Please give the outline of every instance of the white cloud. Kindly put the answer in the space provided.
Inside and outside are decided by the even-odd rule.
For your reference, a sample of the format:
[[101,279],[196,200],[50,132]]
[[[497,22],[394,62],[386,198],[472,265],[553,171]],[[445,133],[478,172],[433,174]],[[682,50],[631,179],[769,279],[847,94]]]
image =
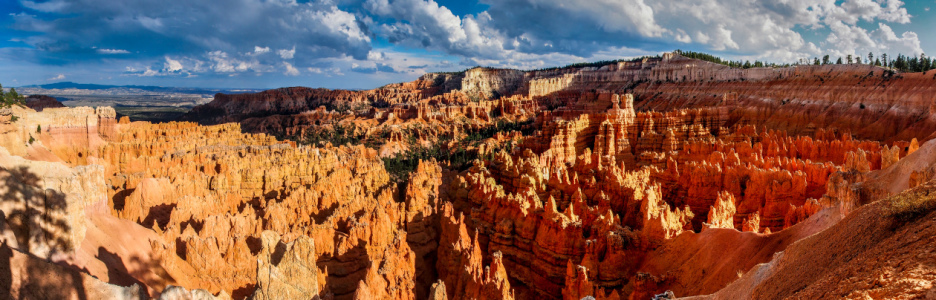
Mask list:
[[341,69],[336,67],[326,68],[322,68],[310,67],[306,69],[311,73],[320,74],[330,77],[335,76],[344,76],[345,74],[341,72]]
[[167,56],[165,58],[166,61],[164,65],[164,69],[169,72],[177,72],[182,71],[183,67],[181,63],[177,60],[173,60]]
[[[73,53],[77,50],[98,51],[88,41],[109,41],[100,54],[118,54],[137,53],[145,59],[152,59],[168,54],[186,56],[193,56],[212,51],[223,51],[234,56],[245,54],[259,55],[282,49],[278,54],[285,59],[294,59],[297,52],[306,56],[297,59],[307,62],[314,59],[348,56],[363,60],[371,48],[371,35],[360,16],[338,8],[338,1],[326,0],[301,1],[291,0],[259,1],[255,0],[239,0],[221,5],[212,0],[130,1],[117,6],[110,0],[34,0],[22,2],[23,6],[31,10],[49,13],[41,19],[24,13],[13,16],[12,28],[30,33],[27,43],[32,47],[50,54],[59,53]],[[265,64],[277,64],[265,60]],[[124,36],[134,36],[130,40]]]
[[909,31],[903,33],[898,37],[891,28],[891,27],[883,23],[879,23],[879,28],[872,32],[872,35],[880,41],[880,45],[879,49],[892,54],[896,53],[916,56],[923,53],[918,35],[915,32]]
[[237,71],[234,65],[228,58],[227,52],[219,51],[213,51],[208,54],[209,59],[214,62],[212,69],[216,72],[228,73]]
[[[364,3],[364,7],[374,14],[399,20],[398,22],[387,24],[381,24],[375,27],[392,42],[405,45],[435,50],[441,50],[449,53],[469,56],[480,56],[503,57],[504,52],[503,40],[498,31],[483,24],[490,17],[483,12],[476,17],[470,15],[463,18],[456,16],[447,8],[431,0],[395,0],[391,3],[387,0],[369,0]],[[492,30],[482,31],[482,26]]]
[[257,72],[272,72],[275,68],[272,66],[261,63],[255,58],[247,57],[241,59],[230,57],[225,51],[212,51],[207,54],[208,60],[212,62],[211,70],[221,73],[228,73],[252,71]]
[[126,50],[120,49],[97,49],[97,52],[101,54],[129,54],[130,52]]
[[257,55],[266,53],[270,52],[270,48],[268,47],[264,47],[256,46],[254,47],[254,51],[253,53]]
[[283,59],[293,59],[295,55],[296,51],[296,49],[294,45],[291,49],[281,49],[277,51],[277,54]]
[[[673,48],[685,43],[695,43],[710,50],[727,51],[756,59],[786,60],[790,61],[831,51],[845,52],[877,45],[886,39],[882,36],[871,42],[868,31],[856,25],[859,20],[901,23],[908,23],[911,16],[900,0],[846,0],[841,2],[829,0],[753,1],[743,0],[624,0],[481,0],[490,7],[486,12],[458,17],[432,0],[367,0],[362,6],[371,13],[398,21],[372,26],[379,34],[398,45],[442,51],[474,61],[504,62],[497,65],[540,57],[544,59],[551,53],[562,53],[577,57],[587,57],[596,52],[613,47],[644,43],[671,44]],[[802,37],[797,28],[816,29],[827,28],[831,30],[822,46],[842,47],[847,49],[823,49]],[[908,32],[905,36],[888,38],[912,49],[915,34]],[[371,51],[368,58],[373,61],[376,55]]]
[[371,61],[382,61],[387,59],[386,53],[382,52],[374,51],[370,51],[368,54],[367,59]]
[[145,77],[150,77],[159,75],[161,74],[157,71],[153,70],[148,67],[147,67],[145,71],[141,74],[138,76]]
[[283,64],[286,70],[283,75],[292,76],[298,76],[301,72],[297,69],[291,64],[287,62],[283,62]]
[[57,75],[53,77],[48,79],[49,81],[62,80],[63,80],[67,77],[63,74],[57,74]]

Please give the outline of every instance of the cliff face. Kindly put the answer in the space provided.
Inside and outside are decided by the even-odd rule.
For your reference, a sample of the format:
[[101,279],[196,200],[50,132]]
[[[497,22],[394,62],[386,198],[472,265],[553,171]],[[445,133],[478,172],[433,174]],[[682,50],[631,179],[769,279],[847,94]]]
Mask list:
[[516,70],[502,69],[474,68],[467,71],[461,85],[461,91],[470,95],[477,95],[487,99],[493,98],[496,99],[502,96],[508,96],[514,94],[522,85],[524,81],[524,72]]

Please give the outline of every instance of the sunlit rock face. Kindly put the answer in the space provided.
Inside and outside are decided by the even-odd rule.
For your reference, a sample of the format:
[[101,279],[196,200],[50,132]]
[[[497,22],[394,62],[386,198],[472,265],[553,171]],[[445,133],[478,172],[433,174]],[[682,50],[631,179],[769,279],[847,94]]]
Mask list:
[[676,295],[736,299],[771,297],[924,297],[931,289],[936,269],[905,261],[932,261],[931,196],[936,160],[928,74],[889,75],[884,69],[853,65],[740,70],[669,54],[663,56],[596,66],[524,71],[477,68],[453,74],[428,74],[415,81],[364,91],[287,88],[253,94],[223,95],[187,114],[185,122],[154,124],[116,118],[111,108],[10,108],[0,111],[0,173],[3,215],[0,260],[13,277],[8,293],[16,297],[110,299],[573,299],[645,299],[669,291]]

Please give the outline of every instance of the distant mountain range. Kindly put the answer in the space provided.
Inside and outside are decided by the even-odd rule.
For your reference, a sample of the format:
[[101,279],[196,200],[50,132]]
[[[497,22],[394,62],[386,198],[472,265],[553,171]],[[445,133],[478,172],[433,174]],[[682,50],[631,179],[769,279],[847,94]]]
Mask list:
[[28,89],[59,90],[70,89],[89,90],[98,90],[131,89],[159,93],[199,94],[232,93],[250,93],[262,91],[264,89],[228,89],[206,88],[167,87],[157,86],[129,85],[125,85],[121,86],[115,85],[86,84],[70,82],[60,82],[48,84],[23,86],[19,87]]

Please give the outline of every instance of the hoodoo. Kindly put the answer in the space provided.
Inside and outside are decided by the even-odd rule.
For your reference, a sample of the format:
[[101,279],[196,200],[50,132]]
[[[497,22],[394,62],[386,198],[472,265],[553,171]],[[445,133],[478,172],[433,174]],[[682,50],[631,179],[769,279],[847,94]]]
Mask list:
[[2,201],[2,291],[16,298],[303,299],[585,299],[648,299],[660,294],[701,299],[848,298],[924,298],[935,294],[936,266],[933,196],[936,152],[932,97],[936,92],[934,73],[895,73],[887,68],[856,64],[737,68],[667,52],[662,56],[534,71],[476,68],[457,73],[427,74],[416,80],[361,92],[293,87],[246,94],[217,94],[212,102],[194,108],[178,122],[156,124],[120,119],[110,107],[59,107],[42,97],[0,111],[0,168]]

